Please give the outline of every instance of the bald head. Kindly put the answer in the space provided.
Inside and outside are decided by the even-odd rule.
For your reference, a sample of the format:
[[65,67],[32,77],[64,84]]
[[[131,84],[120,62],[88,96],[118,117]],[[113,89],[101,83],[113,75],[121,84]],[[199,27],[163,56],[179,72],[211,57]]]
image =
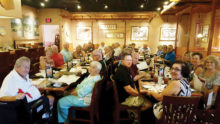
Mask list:
[[94,50],[92,53],[92,57],[94,61],[98,61],[102,60],[102,53],[98,50]]

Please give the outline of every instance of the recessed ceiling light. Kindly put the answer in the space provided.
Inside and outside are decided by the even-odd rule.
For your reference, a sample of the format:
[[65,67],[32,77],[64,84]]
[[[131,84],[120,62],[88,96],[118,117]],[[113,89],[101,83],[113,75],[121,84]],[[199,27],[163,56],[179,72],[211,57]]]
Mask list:
[[157,11],[160,11],[161,10],[160,6],[158,9],[157,7]]
[[170,2],[166,1],[165,0],[164,5],[168,5],[168,3]]
[[79,5],[77,5],[77,9],[81,9],[81,6]]
[[41,2],[40,4],[43,8],[45,5],[45,3]]
[[140,8],[144,8],[144,5],[142,4],[141,3]]
[[106,9],[109,7],[106,5],[103,7]]
[[50,0],[45,0],[43,1],[48,2]]

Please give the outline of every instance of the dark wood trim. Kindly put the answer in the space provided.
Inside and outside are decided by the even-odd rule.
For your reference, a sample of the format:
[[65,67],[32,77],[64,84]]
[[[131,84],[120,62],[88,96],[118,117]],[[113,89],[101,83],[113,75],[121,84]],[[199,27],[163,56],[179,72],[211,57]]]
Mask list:
[[212,46],[214,32],[215,20],[216,6],[217,3],[216,0],[212,0],[212,10],[211,15],[212,13],[211,18],[211,22],[209,31],[210,31],[209,41],[208,44],[208,48],[207,55],[210,55],[211,54]]
[[192,18],[192,7],[191,10],[189,17],[189,22],[188,35],[187,47],[187,51],[189,51],[190,43],[191,30]]

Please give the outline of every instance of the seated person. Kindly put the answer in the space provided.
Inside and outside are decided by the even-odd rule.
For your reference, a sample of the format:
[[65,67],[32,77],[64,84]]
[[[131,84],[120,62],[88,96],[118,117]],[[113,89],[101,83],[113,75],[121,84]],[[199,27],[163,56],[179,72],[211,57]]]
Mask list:
[[167,45],[163,45],[162,48],[162,54],[160,56],[161,58],[165,58],[165,57],[167,53]]
[[104,54],[105,52],[104,48],[105,50],[105,43],[103,42],[102,41],[98,49],[99,50]]
[[94,44],[92,42],[88,42],[88,52],[91,53],[94,49]]
[[220,85],[220,72],[216,69],[218,69],[220,65],[220,61],[219,60],[216,56],[212,55],[208,55],[204,61],[204,70],[197,76],[205,80],[204,84],[202,86],[202,92],[204,92],[206,96],[207,95],[211,92],[213,92],[214,93],[212,101],[212,105],[214,105],[216,95]]
[[168,65],[171,65],[174,61],[176,59],[176,55],[173,49],[173,47],[174,46],[170,45],[168,46],[168,50],[166,54],[164,60],[163,58],[164,62]]
[[51,47],[47,47],[45,50],[45,52],[46,56],[41,56],[40,59],[40,69],[43,70],[47,67],[46,66],[54,67],[54,62],[52,58],[51,60],[52,52],[52,48]]
[[76,51],[73,52],[73,58],[75,59],[79,59],[83,56],[84,58],[86,55],[84,51],[83,51],[81,46],[79,44],[76,48]]
[[143,44],[145,45],[139,49],[139,53],[142,55],[147,54],[149,54],[151,51],[148,45],[147,44]]
[[192,52],[188,51],[186,52],[185,52],[183,57],[182,60],[187,63],[187,64],[191,71],[193,67],[193,66],[191,62],[191,53]]
[[197,52],[196,52],[192,54],[192,58],[193,70],[196,75],[197,75],[202,72],[204,67],[203,67],[202,63],[203,55],[201,53]]
[[[133,80],[132,79],[129,69],[131,67],[132,63],[132,58],[130,54],[124,54],[122,57],[122,62],[115,74],[114,77],[113,77],[116,82],[117,90],[118,90],[119,100],[120,103],[125,102],[127,98],[128,99],[133,96],[135,97],[136,96],[141,97],[137,89]],[[143,111],[151,107],[152,106],[151,102],[146,99],[143,96],[142,98],[144,99],[142,103],[141,105],[140,103],[141,109]]]
[[70,62],[73,58],[72,54],[69,50],[69,42],[68,44],[67,42],[63,44],[63,49],[60,53],[64,56],[63,57],[65,63]]
[[97,81],[101,80],[100,72],[101,68],[102,68],[100,63],[96,61],[94,61],[90,63],[90,66],[89,71],[90,75],[86,78],[79,84],[78,84],[76,88],[71,94],[71,95],[66,96],[62,98],[58,101],[58,121],[59,123],[63,123],[69,121],[67,120],[68,114],[68,110],[71,106],[82,107],[86,107],[90,105],[91,101],[92,92],[95,84]]
[[105,52],[104,57],[104,58],[106,62],[106,65],[108,65],[114,61],[113,52],[113,50],[111,46],[108,46],[104,48],[104,52],[105,50],[104,54]]
[[[41,95],[38,89],[34,86],[29,78],[30,64],[30,59],[24,56],[17,59],[13,69],[5,78],[3,82],[1,87],[0,92],[1,101],[14,101],[22,99],[25,97],[27,98],[27,102],[31,105],[32,104],[41,97]],[[54,99],[52,96],[49,96],[50,104],[52,107]]]
[[192,70],[190,74],[189,79],[191,81],[190,84],[192,87],[198,90],[200,90],[196,88],[198,87],[194,87],[194,83],[198,82],[197,81],[196,75],[197,77],[204,69],[204,65],[203,67],[202,61],[203,55],[201,53],[197,52],[196,52],[192,54],[192,66],[193,64]]
[[137,52],[133,52],[132,55],[132,64],[130,68],[130,73],[134,82],[135,82],[135,83],[138,88],[138,82],[137,81],[145,76],[147,74],[145,72],[141,73],[140,72],[137,67],[137,65],[139,58],[139,54]]
[[99,50],[94,50],[92,53],[92,57],[93,61],[97,61],[101,63],[102,67],[102,69],[100,73],[103,74],[104,74],[107,69],[107,67],[106,63],[103,59],[102,54]]
[[163,53],[163,49],[162,45],[160,45],[156,48],[158,48],[158,50],[156,54],[157,56],[161,56]]
[[[150,96],[153,96],[156,100],[161,101],[163,100],[163,96],[165,95],[170,96],[191,96],[191,91],[189,83],[187,80],[188,77],[190,72],[189,68],[185,62],[179,61],[175,61],[172,66],[171,70],[170,70],[172,78],[172,79],[169,83],[167,87],[160,93],[154,91],[146,90],[142,90],[139,92],[144,93],[145,93]],[[159,105],[161,104],[155,104],[154,107]],[[158,115],[154,115],[158,118],[159,119]]]
[[116,43],[112,46],[114,46],[114,56],[117,57],[120,55],[122,50],[121,51],[120,44],[118,43]]
[[55,45],[54,45],[50,48],[52,48],[52,52],[53,52],[51,56],[51,58],[54,62],[56,68],[57,67],[61,66],[65,63],[64,62],[62,54],[61,55],[58,51],[58,47]]

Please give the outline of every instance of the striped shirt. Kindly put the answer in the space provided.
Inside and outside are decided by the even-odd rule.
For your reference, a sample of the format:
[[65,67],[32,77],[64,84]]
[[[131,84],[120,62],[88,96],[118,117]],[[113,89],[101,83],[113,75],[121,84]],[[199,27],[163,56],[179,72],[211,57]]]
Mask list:
[[181,79],[183,80],[180,80],[181,85],[179,93],[178,92],[177,96],[191,96],[191,92],[190,85],[186,79]]

